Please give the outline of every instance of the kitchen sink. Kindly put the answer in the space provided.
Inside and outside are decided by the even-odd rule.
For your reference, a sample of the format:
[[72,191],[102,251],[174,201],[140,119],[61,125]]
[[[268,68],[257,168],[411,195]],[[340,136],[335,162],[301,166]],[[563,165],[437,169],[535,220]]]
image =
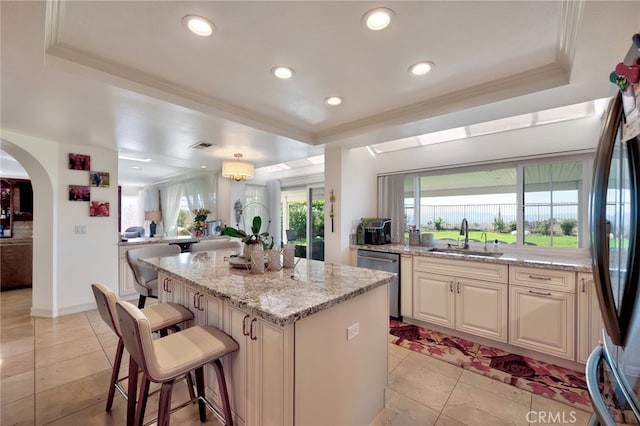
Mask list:
[[428,251],[438,253],[442,253],[459,255],[466,256],[496,257],[496,258],[501,256],[504,254],[501,252],[493,252],[481,250],[473,250],[461,248],[456,248],[453,247],[449,248],[433,248]]

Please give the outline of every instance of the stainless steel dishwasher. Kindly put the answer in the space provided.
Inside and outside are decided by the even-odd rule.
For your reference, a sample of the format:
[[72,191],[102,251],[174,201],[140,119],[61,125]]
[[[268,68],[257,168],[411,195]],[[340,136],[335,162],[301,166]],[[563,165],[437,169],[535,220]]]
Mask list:
[[359,249],[357,259],[357,266],[360,267],[385,271],[397,274],[389,284],[389,316],[400,320],[400,309],[399,305],[400,297],[399,277],[400,271],[400,255],[395,253],[390,253]]

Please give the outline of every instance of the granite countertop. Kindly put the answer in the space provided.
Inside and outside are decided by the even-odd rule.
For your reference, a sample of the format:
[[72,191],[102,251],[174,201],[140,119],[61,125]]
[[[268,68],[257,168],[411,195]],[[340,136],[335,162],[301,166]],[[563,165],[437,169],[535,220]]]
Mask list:
[[247,313],[259,317],[279,326],[283,326],[328,308],[390,282],[395,274],[386,272],[305,259],[301,259],[295,268],[284,268],[279,271],[268,271],[263,274],[255,274],[247,270],[231,268],[228,260],[233,251],[229,250],[217,250],[195,253],[183,253],[177,256],[146,258],[141,261],[204,292],[226,301]]
[[431,248],[422,246],[413,246],[401,244],[385,244],[383,245],[363,245],[351,246],[352,249],[363,249],[375,251],[439,258],[443,258],[465,260],[488,263],[499,263],[517,266],[523,266],[536,268],[564,270],[579,272],[592,272],[591,260],[587,255],[567,256],[558,255],[536,254],[529,252],[504,249],[501,246],[498,251],[504,253],[500,256],[465,255],[464,253],[453,253],[437,252],[431,251]]
[[215,237],[204,237],[182,236],[174,236],[172,237],[149,237],[121,239],[118,244],[121,246],[134,245],[148,244],[165,243],[194,243],[205,240],[220,239],[228,239],[230,238],[225,236]]

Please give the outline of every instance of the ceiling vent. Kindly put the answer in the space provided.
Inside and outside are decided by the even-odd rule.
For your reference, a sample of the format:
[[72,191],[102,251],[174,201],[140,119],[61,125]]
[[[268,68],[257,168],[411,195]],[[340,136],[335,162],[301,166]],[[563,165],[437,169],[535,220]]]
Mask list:
[[190,146],[190,148],[198,149],[201,150],[210,148],[214,146],[215,144],[204,141],[200,141]]

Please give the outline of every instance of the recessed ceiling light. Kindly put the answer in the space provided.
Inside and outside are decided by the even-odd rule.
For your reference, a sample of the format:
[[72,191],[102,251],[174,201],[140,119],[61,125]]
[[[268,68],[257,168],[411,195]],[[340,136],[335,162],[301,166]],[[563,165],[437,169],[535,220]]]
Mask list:
[[201,169],[205,169],[208,167],[205,165],[201,165],[200,167]]
[[285,66],[277,66],[273,68],[272,68],[271,72],[276,78],[283,79],[289,79],[293,76],[295,72],[294,71],[291,67]]
[[214,24],[206,18],[200,16],[194,15],[188,15],[183,17],[182,21],[185,26],[192,32],[197,35],[205,37],[212,35],[215,28]]
[[431,69],[436,65],[432,62],[428,61],[422,61],[417,63],[410,66],[408,70],[410,74],[416,76],[420,76],[425,75],[431,71]]
[[370,30],[377,31],[385,29],[390,23],[391,18],[394,13],[391,9],[385,8],[376,8],[369,11],[363,16],[363,20],[366,25]]
[[343,101],[344,100],[340,97],[336,96],[332,96],[325,99],[325,103],[331,106],[336,106],[340,105]]
[[139,166],[132,166],[131,169],[136,170],[140,170],[143,169]]

